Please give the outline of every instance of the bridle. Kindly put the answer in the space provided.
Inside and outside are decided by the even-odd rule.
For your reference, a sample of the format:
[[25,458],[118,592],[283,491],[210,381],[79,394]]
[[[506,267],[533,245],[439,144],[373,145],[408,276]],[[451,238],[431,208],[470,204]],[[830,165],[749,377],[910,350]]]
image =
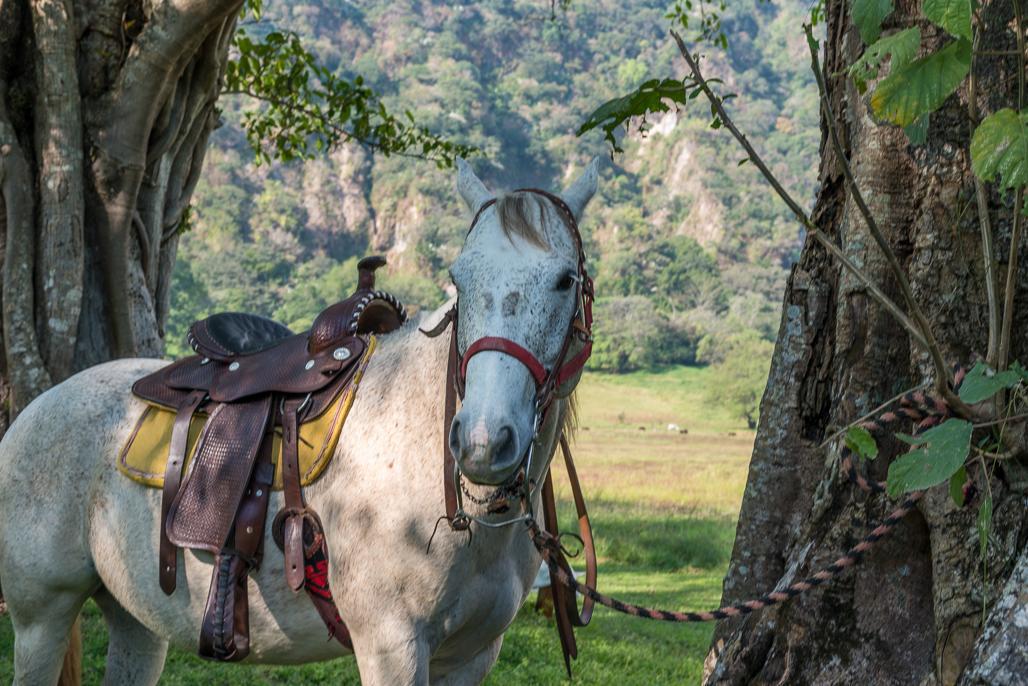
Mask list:
[[[590,623],[594,600],[586,597],[579,611],[574,589],[561,579],[574,578],[557,526],[556,504],[551,473],[548,469],[541,485],[544,527],[536,520],[532,504],[537,484],[531,478],[535,448],[540,429],[549,423],[555,399],[569,396],[592,351],[592,307],[594,296],[593,283],[586,269],[582,237],[573,212],[563,199],[542,189],[524,188],[516,191],[535,194],[549,200],[562,216],[577,248],[576,310],[569,323],[556,362],[549,369],[530,351],[514,341],[501,336],[485,336],[473,341],[462,354],[457,346],[458,308],[456,301],[435,327],[421,332],[431,337],[437,337],[452,324],[446,376],[443,434],[443,478],[446,513],[443,517],[454,531],[468,531],[472,522],[493,529],[523,523],[550,570],[554,612],[566,668],[570,677],[570,660],[578,655],[573,629]],[[536,385],[532,438],[513,482],[502,486],[496,491],[517,490],[522,513],[501,521],[491,521],[464,510],[460,470],[449,448],[448,435],[455,415],[458,396],[463,400],[468,365],[472,356],[485,351],[501,352],[517,360],[528,370]],[[576,535],[585,554],[587,586],[595,588],[597,565],[590,522],[567,438],[561,429],[559,440],[574,498],[580,535]],[[466,235],[470,236],[484,211],[497,202],[491,199],[478,208]]]
[[[576,291],[576,311],[571,320],[555,364],[550,370],[531,352],[511,339],[495,336],[484,336],[471,343],[463,354],[459,354],[460,365],[457,379],[459,395],[463,398],[467,369],[472,357],[480,352],[493,351],[504,353],[519,361],[528,370],[536,384],[536,407],[546,410],[552,402],[554,393],[582,370],[591,353],[592,345],[591,327],[592,321],[593,283],[586,270],[582,237],[572,210],[559,196],[540,189],[524,188],[516,191],[536,194],[549,200],[561,214],[573,238],[577,252]],[[483,213],[497,201],[493,198],[484,203],[477,211],[466,235],[467,241]],[[451,308],[454,334],[457,330],[457,303]],[[582,344],[582,348],[569,358],[569,353],[575,340]]]
[[[579,376],[592,351],[592,322],[593,284],[586,268],[582,237],[573,212],[561,197],[540,189],[525,188],[515,191],[535,194],[549,200],[560,214],[574,241],[577,253],[576,290],[576,310],[569,323],[555,363],[548,368],[529,350],[509,338],[498,336],[484,336],[474,341],[462,352],[457,348],[458,306],[456,302],[435,328],[422,332],[435,338],[452,324],[451,341],[447,373],[447,393],[444,417],[444,483],[446,499],[446,516],[452,528],[463,530],[473,521],[487,528],[497,528],[531,520],[533,516],[531,503],[534,489],[541,486],[530,479],[537,436],[541,428],[548,423],[554,399],[566,397],[572,389],[567,386]],[[514,358],[526,368],[535,382],[534,414],[532,438],[516,475],[523,474],[522,511],[520,515],[497,522],[470,514],[463,507],[460,470],[449,450],[448,435],[456,409],[457,398],[463,399],[468,366],[473,356],[486,351],[500,352]],[[497,202],[494,197],[479,207],[468,229],[465,240],[470,236],[485,211]]]

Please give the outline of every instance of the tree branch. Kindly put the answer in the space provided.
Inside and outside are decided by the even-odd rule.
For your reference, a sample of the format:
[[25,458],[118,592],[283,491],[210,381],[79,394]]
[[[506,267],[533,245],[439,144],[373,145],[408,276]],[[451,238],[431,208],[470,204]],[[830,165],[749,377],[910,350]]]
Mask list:
[[0,80],[0,199],[5,210],[6,238],[6,250],[3,267],[3,322],[7,378],[11,391],[11,419],[34,398],[52,385],[40,353],[36,335],[33,272],[35,249],[34,205],[32,195],[33,181],[29,166],[7,114],[5,96],[8,84]]
[[[403,151],[385,151],[378,142],[358,137],[349,130],[336,124],[332,120],[324,122],[326,126],[339,135],[342,140],[360,145],[372,152],[381,151],[388,155],[394,155],[400,157],[428,161],[440,161],[448,158]],[[282,108],[287,108],[300,113],[308,117],[319,117],[323,116],[316,107],[300,107],[293,103],[247,89],[224,90],[223,95],[241,95]]]
[[833,112],[827,94],[827,86],[820,66],[811,25],[804,25],[811,58],[811,66],[817,82],[821,102],[835,153],[841,165],[850,194],[875,241],[883,253],[904,297],[909,313],[921,333],[934,366],[936,387],[955,412],[969,418],[973,416],[971,410],[953,391],[950,385],[950,375],[930,325],[914,296],[907,276],[894,252],[875,221],[854,178],[846,155],[840,141]]
[[243,0],[170,0],[157,7],[131,50],[113,89],[105,126],[95,135],[96,151],[93,169],[104,210],[96,219],[100,255],[105,269],[105,285],[116,356],[134,355],[136,347],[132,324],[128,263],[132,216],[147,160],[147,146],[153,126],[183,70],[201,44],[226,18],[239,10]]
[[[1014,210],[1004,296],[1003,318],[997,360],[997,369],[1004,370],[1008,365],[1015,306],[1015,297],[1017,286],[1017,278],[1019,247],[1023,222],[1023,212],[1024,188],[1019,186],[1015,195]],[[1023,11],[1019,0],[1014,0],[1013,4],[1016,24],[1018,88],[1017,111],[1021,112],[1024,107],[1025,85],[1025,67],[1026,69]]]
[[[999,317],[999,298],[997,292],[996,262],[992,228],[988,204],[988,197],[983,181],[975,174],[973,178],[975,189],[975,197],[982,243],[988,313],[988,340],[986,354],[986,362],[994,367],[997,363],[1000,332]],[[977,55],[973,51],[968,80],[968,115],[972,132],[979,122],[979,116],[977,104],[977,80],[975,69]],[[975,49],[980,44],[981,34],[976,25],[973,44]]]
[[35,142],[39,185],[39,251],[37,257],[41,306],[40,319],[47,324],[40,327],[40,351],[49,371],[58,380],[71,375],[83,292],[84,250],[83,224],[84,210],[82,121],[76,60],[75,20],[71,0],[34,0],[31,5],[35,44],[38,54],[35,64],[36,110]]
[[189,127],[181,133],[173,148],[173,160],[161,217],[160,227],[162,244],[166,242],[179,223],[202,171],[208,137],[216,125],[215,103],[220,94],[228,57],[229,39],[234,30],[237,19],[233,16],[225,20],[221,30],[211,33],[197,57],[195,69],[204,77],[198,80],[194,79],[187,107]]
[[927,347],[927,343],[918,326],[858,267],[850,259],[836,244],[815,225],[807,214],[784,188],[746,138],[739,130],[724,109],[721,99],[714,94],[700,71],[699,66],[687,50],[683,40],[675,31],[671,31],[682,55],[692,72],[694,80],[714,107],[718,117],[745,150],[750,160],[761,173],[776,193],[786,204],[810,235],[819,243],[864,285],[875,299],[894,316],[915,340]]

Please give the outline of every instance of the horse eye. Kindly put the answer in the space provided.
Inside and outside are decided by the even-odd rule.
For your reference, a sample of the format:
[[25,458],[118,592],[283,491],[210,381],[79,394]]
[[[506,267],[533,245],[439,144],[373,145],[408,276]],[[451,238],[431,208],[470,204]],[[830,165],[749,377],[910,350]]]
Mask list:
[[565,291],[570,289],[576,282],[575,275],[567,272],[562,278],[557,285],[557,290],[561,291]]

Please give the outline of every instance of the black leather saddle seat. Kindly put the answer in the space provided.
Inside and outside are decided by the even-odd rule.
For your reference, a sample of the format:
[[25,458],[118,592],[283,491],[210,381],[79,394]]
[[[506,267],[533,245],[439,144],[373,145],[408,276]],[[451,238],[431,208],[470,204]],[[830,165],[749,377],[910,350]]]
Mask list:
[[[399,328],[407,318],[404,308],[394,296],[374,288],[375,270],[386,263],[383,257],[364,258],[358,264],[358,287],[350,297],[327,308],[316,318],[308,331],[296,335],[287,327],[262,316],[233,312],[215,314],[192,324],[187,339],[197,355],[176,362],[157,373],[138,381],[133,390],[139,396],[165,406],[178,407],[189,391],[199,389],[208,391],[210,399],[216,402],[233,402],[264,393],[302,394],[315,393],[331,385],[334,379],[351,368],[365,352],[367,334],[385,334]],[[324,395],[323,400],[331,400],[330,395]]]
[[211,315],[204,319],[194,323],[189,332],[187,339],[191,347],[195,349],[201,344],[209,348],[219,350],[225,357],[255,353],[273,346],[294,335],[293,331],[281,324],[270,319],[257,315],[238,312],[224,312]]
[[[356,335],[388,333],[400,327],[406,319],[406,313],[401,303],[392,294],[374,289],[374,271],[385,264],[385,259],[379,256],[363,258],[358,264],[358,287],[352,296],[327,308],[314,321],[310,330],[306,332],[307,350],[314,356],[334,343]],[[196,322],[191,326],[187,336],[188,342],[196,353],[210,360],[228,361],[238,357],[257,354],[275,348],[296,335],[284,325],[259,315],[236,312],[216,313]]]

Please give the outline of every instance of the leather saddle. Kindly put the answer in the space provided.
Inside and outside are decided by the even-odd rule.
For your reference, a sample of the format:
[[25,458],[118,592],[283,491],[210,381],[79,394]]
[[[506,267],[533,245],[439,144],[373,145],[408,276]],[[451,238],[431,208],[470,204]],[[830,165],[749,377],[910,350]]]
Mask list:
[[[335,607],[327,579],[327,545],[318,515],[304,503],[298,457],[300,427],[320,416],[352,384],[371,343],[371,335],[390,333],[407,319],[403,306],[391,295],[375,289],[375,270],[385,264],[385,258],[374,256],[358,262],[358,287],[350,297],[325,309],[314,321],[309,331],[296,334],[277,322],[255,315],[235,312],[214,314],[191,325],[187,339],[197,355],[182,359],[134,383],[133,393],[145,401],[176,410],[170,438],[162,492],[159,584],[169,596],[176,589],[178,548],[203,550],[214,554],[214,567],[202,625],[198,653],[203,657],[227,661],[241,660],[249,654],[247,578],[261,564],[269,498],[275,474],[272,446],[276,433],[281,433],[281,475],[285,504],[273,521],[271,535],[284,553],[286,583],[295,591],[305,589],[333,637],[350,648],[349,634]],[[196,414],[207,416],[191,455],[187,455],[189,427]],[[189,474],[182,474],[190,456]]]

